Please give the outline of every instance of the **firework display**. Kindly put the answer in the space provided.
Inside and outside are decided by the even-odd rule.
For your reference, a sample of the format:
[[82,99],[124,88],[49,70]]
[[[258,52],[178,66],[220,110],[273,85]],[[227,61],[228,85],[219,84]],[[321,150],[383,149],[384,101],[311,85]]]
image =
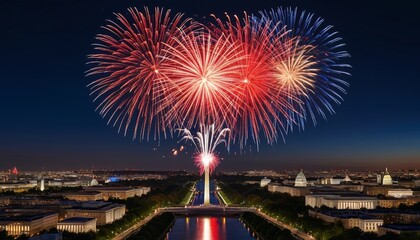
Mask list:
[[[348,83],[341,78],[348,74],[349,65],[343,62],[349,55],[343,48],[344,44],[332,27],[324,24],[324,20],[308,13],[289,8],[261,12],[257,15],[228,16],[221,18],[213,15],[209,22],[199,23],[183,16],[156,7],[152,12],[146,7],[143,12],[131,7],[128,18],[121,14],[116,14],[117,21],[110,21],[104,28],[107,33],[97,35],[96,53],[89,55],[91,68],[86,74],[97,78],[89,84],[98,106],[99,113],[125,134],[132,134],[134,138],[145,139],[172,136],[176,129],[182,129],[183,140],[189,140],[197,149],[197,162],[201,170],[211,169],[217,165],[218,159],[213,150],[221,143],[238,145],[241,149],[251,144],[259,145],[263,140],[271,145],[295,128],[303,129],[310,118],[315,125],[317,116],[326,117],[328,113],[334,113],[334,105],[340,104]],[[187,129],[198,130],[196,137]]]
[[[260,17],[254,17],[253,20],[263,24],[270,24],[274,30],[279,33],[286,32],[285,37],[288,39],[295,39],[295,43],[290,46],[289,54],[276,60],[275,65],[279,82],[286,82],[292,94],[299,97],[302,103],[294,109],[300,111],[300,114],[291,114],[293,121],[289,121],[289,126],[291,129],[295,123],[298,127],[303,128],[306,121],[309,117],[316,125],[316,115],[320,115],[324,120],[327,116],[326,113],[335,114],[333,104],[339,105],[343,99],[341,95],[346,93],[347,82],[343,80],[343,76],[349,75],[348,70],[351,66],[343,62],[342,60],[351,56],[343,48],[345,44],[331,25],[324,25],[324,19],[313,16],[315,15],[304,11],[300,12],[296,9],[279,7],[278,9],[274,10],[260,12]],[[280,41],[276,43],[279,47],[284,46],[284,42]]]
[[183,14],[179,13],[171,16],[171,11],[157,8],[151,13],[147,7],[142,13],[135,8],[129,8],[130,19],[121,14],[115,14],[117,21],[109,21],[107,25],[103,27],[109,34],[100,34],[95,38],[100,42],[93,45],[98,52],[88,56],[94,66],[86,72],[88,76],[93,75],[100,77],[89,85],[92,94],[96,96],[94,100],[99,102],[97,109],[102,117],[108,117],[108,123],[118,127],[118,131],[123,131],[126,136],[129,130],[133,130],[133,138],[148,139],[151,135],[156,138],[163,134],[166,138],[167,130],[174,128],[173,121],[167,121],[166,112],[171,106],[162,102],[168,103],[172,93],[168,91],[168,80],[161,68],[165,61],[164,54],[165,45],[176,46],[175,37],[193,30],[197,25],[188,18],[183,18]]
[[287,101],[293,98],[283,88],[279,88],[277,80],[275,77],[272,64],[274,56],[284,55],[287,49],[276,49],[275,43],[282,41],[284,33],[275,32],[269,23],[258,23],[252,20],[245,14],[242,20],[237,16],[231,17],[226,14],[226,22],[213,15],[215,23],[210,26],[216,37],[227,35],[231,36],[239,47],[236,51],[245,57],[236,60],[234,63],[238,68],[232,76],[234,79],[234,87],[231,88],[237,97],[233,98],[235,115],[233,115],[234,123],[231,125],[234,139],[239,143],[240,147],[244,147],[250,137],[258,146],[260,140],[260,135],[264,136],[268,143],[273,143],[279,134],[283,135],[283,123],[281,120],[281,116],[288,118],[289,113],[293,111],[293,106]]
[[210,204],[209,175],[216,167],[219,163],[219,159],[215,151],[217,146],[222,144],[227,145],[227,140],[226,142],[227,135],[231,130],[227,128],[221,130],[215,127],[215,123],[210,125],[200,125],[200,129],[194,137],[191,133],[189,129],[180,129],[183,136],[181,140],[189,141],[195,146],[197,153],[195,160],[196,166],[200,169],[200,173],[205,174],[204,187],[204,204]]
[[179,38],[174,36],[175,41],[177,42],[176,46],[167,45],[165,63],[163,70],[170,80],[170,85],[167,90],[171,92],[175,100],[172,104],[172,108],[168,113],[169,119],[176,120],[179,125],[183,127],[190,128],[196,127],[200,124],[209,125],[215,123],[219,125],[225,124],[229,126],[233,124],[232,116],[234,116],[236,107],[234,99],[239,98],[235,90],[235,78],[232,76],[239,70],[239,66],[235,63],[244,56],[235,41],[228,35],[222,35],[216,39],[210,32],[203,31],[184,34]]
[[219,157],[215,154],[215,150],[218,145],[223,144],[227,147],[227,136],[230,131],[231,130],[227,128],[221,129],[216,128],[215,124],[204,126],[206,125],[200,125],[200,129],[195,136],[191,133],[191,131],[185,128],[183,129],[179,129],[182,135],[181,141],[192,142],[197,151],[196,162],[196,166],[200,168],[200,172],[203,173],[205,169],[203,167],[208,166],[211,173],[219,163]]

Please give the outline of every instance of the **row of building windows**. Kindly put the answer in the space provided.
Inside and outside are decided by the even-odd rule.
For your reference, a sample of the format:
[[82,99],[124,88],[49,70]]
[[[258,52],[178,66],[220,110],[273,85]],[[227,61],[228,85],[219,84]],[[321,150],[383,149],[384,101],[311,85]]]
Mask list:
[[374,208],[374,206],[373,202],[339,202],[338,205],[338,209],[353,209],[366,208],[370,209]]
[[30,230],[30,226],[17,224],[13,224],[11,225],[2,226],[1,228],[2,230],[6,230],[10,235],[14,235],[29,234]]

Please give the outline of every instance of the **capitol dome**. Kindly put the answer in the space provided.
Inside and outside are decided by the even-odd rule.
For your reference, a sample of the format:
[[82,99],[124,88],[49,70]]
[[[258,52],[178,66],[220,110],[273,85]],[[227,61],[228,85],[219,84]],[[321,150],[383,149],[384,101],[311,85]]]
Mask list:
[[90,186],[97,186],[99,184],[97,180],[93,178],[90,182]]
[[305,176],[302,169],[299,174],[297,176],[295,180],[295,185],[293,186],[298,187],[306,187],[307,185],[307,181]]
[[392,177],[390,175],[386,167],[386,170],[382,180],[382,184],[385,185],[392,185],[393,183]]
[[346,171],[346,175],[344,179],[344,182],[352,182],[352,181],[349,176],[347,172]]

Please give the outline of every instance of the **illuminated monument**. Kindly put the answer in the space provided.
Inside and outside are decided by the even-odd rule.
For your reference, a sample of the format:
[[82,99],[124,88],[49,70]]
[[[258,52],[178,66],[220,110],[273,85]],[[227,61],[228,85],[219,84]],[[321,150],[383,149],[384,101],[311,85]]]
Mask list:
[[307,187],[307,181],[305,176],[303,172],[303,170],[301,170],[299,174],[297,176],[295,180],[295,187]]
[[214,153],[216,148],[219,144],[226,144],[225,138],[227,133],[231,131],[228,128],[220,129],[215,128],[215,124],[211,125],[200,125],[200,131],[196,133],[195,138],[188,129],[181,129],[183,137],[182,137],[181,141],[184,140],[189,141],[194,144],[197,152],[200,153],[195,160],[196,166],[200,168],[200,174],[204,173],[205,177],[204,182],[204,205],[210,205],[210,186],[209,175],[219,163],[219,157]]
[[210,169],[210,165],[213,160],[213,156],[210,154],[202,154],[201,157],[201,164],[204,169],[204,173],[205,177],[204,182],[204,205],[209,205],[210,203],[210,188],[209,179]]
[[209,178],[209,164],[206,164],[205,167],[205,171],[204,194],[204,205],[209,205],[210,203],[210,195]]
[[393,183],[393,181],[391,175],[389,173],[387,168],[384,170],[386,171],[379,174],[377,174],[377,182],[378,184],[387,185],[392,185]]
[[392,177],[390,175],[387,168],[386,167],[385,173],[382,179],[382,185],[392,185],[393,183]]

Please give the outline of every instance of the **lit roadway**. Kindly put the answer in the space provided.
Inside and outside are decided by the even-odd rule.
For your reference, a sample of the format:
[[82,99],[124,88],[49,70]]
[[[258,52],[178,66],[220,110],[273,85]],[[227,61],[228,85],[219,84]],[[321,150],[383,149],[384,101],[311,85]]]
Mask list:
[[114,237],[113,240],[122,240],[127,238],[132,234],[136,232],[141,226],[145,224],[149,221],[156,216],[160,214],[160,212],[159,211],[155,211],[155,212],[151,214],[145,218],[141,220],[123,232]]
[[299,230],[290,225],[289,225],[277,220],[278,219],[273,218],[262,212],[260,211],[256,211],[252,211],[257,214],[274,224],[284,229],[286,229],[290,230],[293,235],[297,238],[307,240],[312,240],[316,239],[314,237]]
[[253,212],[256,210],[244,207],[228,207],[213,205],[204,205],[202,206],[198,206],[180,207],[176,207],[160,208],[159,211],[163,213],[168,212],[173,213],[179,215],[186,215],[188,216],[193,215],[210,216],[214,215],[218,216],[222,215],[238,215],[245,212]]

